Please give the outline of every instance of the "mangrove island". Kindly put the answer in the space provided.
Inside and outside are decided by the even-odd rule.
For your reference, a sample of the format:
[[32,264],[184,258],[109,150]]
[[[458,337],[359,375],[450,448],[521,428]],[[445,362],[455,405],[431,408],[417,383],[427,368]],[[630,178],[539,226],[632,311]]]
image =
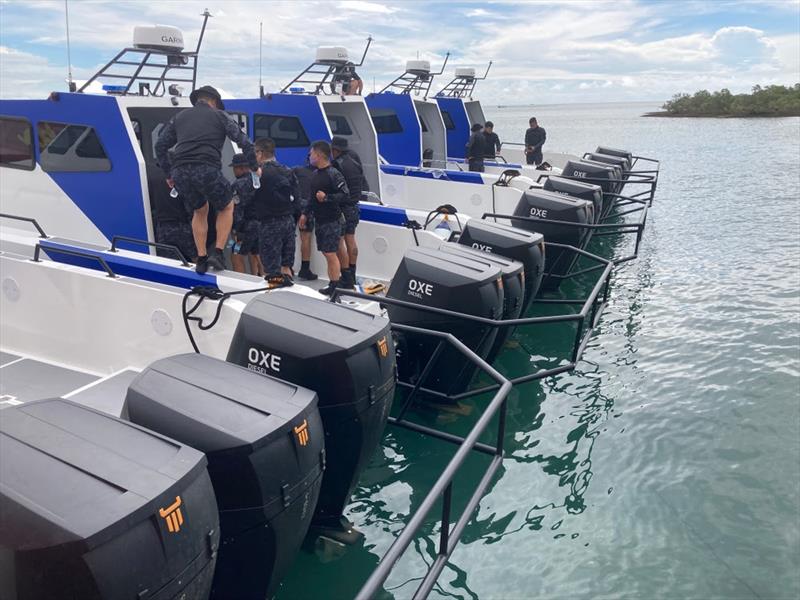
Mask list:
[[642,116],[665,117],[777,117],[800,116],[800,82],[793,86],[771,85],[764,87],[757,85],[753,87],[750,94],[732,94],[727,88],[712,93],[706,90],[699,91],[692,95],[686,94],[676,94],[673,98],[662,105],[663,111],[646,113]]

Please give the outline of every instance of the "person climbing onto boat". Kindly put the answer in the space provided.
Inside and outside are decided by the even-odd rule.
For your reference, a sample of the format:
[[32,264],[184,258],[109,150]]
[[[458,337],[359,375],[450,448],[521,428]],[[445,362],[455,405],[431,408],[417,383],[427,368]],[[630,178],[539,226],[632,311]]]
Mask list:
[[501,149],[501,143],[498,135],[493,130],[494,125],[492,121],[487,121],[484,126],[483,133],[485,137],[484,141],[485,147],[485,153],[484,157],[487,159],[494,160]]
[[[317,279],[318,275],[310,270],[311,240],[314,229],[314,217],[309,208],[311,203],[311,178],[313,171],[307,156],[305,164],[293,168],[292,170],[298,182],[298,191],[299,195],[295,204],[295,221],[298,226],[300,240],[301,268],[297,275],[301,280],[312,281]],[[305,214],[304,225],[300,226],[300,218]]]
[[340,208],[345,220],[342,241],[340,245],[339,256],[342,272],[341,287],[345,289],[353,289],[356,283],[356,265],[358,254],[358,247],[356,242],[355,233],[360,217],[359,202],[361,198],[365,180],[363,168],[361,162],[356,155],[348,149],[348,140],[340,136],[334,136],[331,145],[334,167],[342,173],[347,184],[349,192],[349,197],[340,203]]
[[[155,219],[155,233],[157,242],[177,247],[186,259],[194,261],[197,254],[190,222],[191,218],[187,212],[180,198],[174,198],[170,196],[170,189],[166,182],[166,174],[158,165],[148,162],[146,168],[148,191]],[[176,258],[175,252],[157,247],[157,255],[168,258]]]
[[[155,146],[158,163],[168,176],[167,184],[175,188],[192,216],[192,227],[197,253],[196,271],[204,274],[209,266],[216,270],[225,270],[222,250],[229,237],[233,222],[232,187],[221,171],[221,152],[227,137],[241,147],[251,170],[260,175],[252,143],[236,123],[224,111],[224,104],[218,91],[210,86],[204,86],[193,91],[189,97],[193,107],[182,111],[163,127]],[[207,240],[209,204],[217,210],[216,226],[217,234],[214,249],[209,253],[206,247]],[[173,157],[168,156],[168,151],[174,146]]]
[[[260,259],[260,240],[259,225],[254,208],[254,198],[255,192],[247,159],[243,153],[235,154],[230,165],[237,180],[232,183],[234,211],[233,233],[231,261],[235,272],[245,273],[245,256],[248,260],[251,274],[264,277]],[[258,149],[255,154],[258,158]]]
[[[342,234],[344,219],[338,204],[348,199],[349,191],[344,176],[332,166],[330,145],[325,141],[316,141],[311,145],[310,162],[315,168],[311,178],[311,191],[312,195],[310,209],[314,213],[317,249],[322,252],[327,262],[329,284],[319,292],[330,296],[339,285],[341,276],[341,268],[337,254]],[[300,217],[299,225],[303,227],[307,218],[306,213]]]
[[261,168],[261,187],[255,191],[254,202],[254,211],[259,221],[260,253],[266,279],[270,288],[284,287],[293,285],[293,268],[295,253],[295,223],[294,219],[295,199],[299,196],[297,180],[292,170],[275,159],[275,142],[269,138],[261,138],[254,142]]
[[478,123],[472,125],[471,129],[472,133],[466,145],[466,156],[469,167],[469,171],[484,172],[484,157],[486,153],[485,146],[485,137],[482,132],[483,126]]
[[546,140],[546,134],[545,129],[539,126],[536,117],[532,117],[529,121],[530,126],[526,133],[524,142],[526,147],[525,151],[527,164],[540,165],[543,161],[542,147]]

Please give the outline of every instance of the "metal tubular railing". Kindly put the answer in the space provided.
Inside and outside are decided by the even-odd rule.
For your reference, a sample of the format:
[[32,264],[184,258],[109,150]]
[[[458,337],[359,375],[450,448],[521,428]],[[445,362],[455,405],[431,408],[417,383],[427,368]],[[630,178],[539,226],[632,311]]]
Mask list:
[[39,234],[39,237],[44,239],[48,238],[42,227],[39,224],[34,218],[18,216],[4,213],[0,213],[0,218],[5,218],[18,221],[31,223],[36,229]]
[[125,236],[118,235],[112,237],[111,243],[110,252],[118,252],[117,243],[119,241],[144,245],[149,247],[153,247],[172,251],[176,254],[178,259],[183,264],[181,265],[187,267],[191,266],[190,264],[180,249],[175,245],[156,242],[151,242],[147,240]]
[[59,253],[67,255],[89,259],[98,262],[106,273],[108,277],[116,278],[117,276],[106,262],[101,256],[78,250],[73,250],[52,246],[42,247],[41,244],[37,244],[34,249],[33,262],[41,262],[40,257],[41,250],[43,250],[47,253]]
[[[458,449],[421,503],[356,596],[356,600],[370,600],[376,596],[400,559],[411,544],[438,500],[442,498],[439,538],[436,558],[430,566],[414,594],[413,598],[426,598],[456,547],[467,525],[485,492],[502,463],[507,397],[513,385],[485,361],[451,334],[392,323],[392,329],[400,331],[439,338],[440,347],[449,344],[460,352],[496,382],[497,390],[481,415],[467,436],[458,440],[439,437],[459,444]],[[452,487],[454,479],[472,451],[476,450],[493,456],[457,521],[452,522]],[[493,446],[481,443],[479,439],[496,415],[498,419],[497,439]],[[400,425],[396,419],[389,422],[395,425]],[[428,428],[420,426],[425,434]]]

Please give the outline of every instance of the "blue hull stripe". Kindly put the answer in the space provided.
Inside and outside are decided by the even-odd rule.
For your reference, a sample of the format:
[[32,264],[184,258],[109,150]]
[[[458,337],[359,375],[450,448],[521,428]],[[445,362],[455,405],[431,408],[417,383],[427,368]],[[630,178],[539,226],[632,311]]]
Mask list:
[[436,179],[463,183],[480,184],[484,183],[480,173],[464,171],[440,170],[432,171],[395,165],[381,165],[381,171],[388,174],[429,179]]
[[40,244],[49,258],[56,262],[102,271],[102,267],[98,261],[85,257],[80,257],[57,252],[47,252],[47,248],[57,248],[76,251],[89,255],[102,257],[116,275],[162,284],[179,288],[186,289],[196,286],[217,286],[216,276],[209,274],[197,274],[192,267],[175,266],[159,264],[145,259],[139,259],[76,245],[66,244],[49,240],[41,240]]
[[376,204],[362,202],[359,204],[360,210],[360,220],[396,226],[403,226],[408,220],[405,210],[399,208],[383,206]]

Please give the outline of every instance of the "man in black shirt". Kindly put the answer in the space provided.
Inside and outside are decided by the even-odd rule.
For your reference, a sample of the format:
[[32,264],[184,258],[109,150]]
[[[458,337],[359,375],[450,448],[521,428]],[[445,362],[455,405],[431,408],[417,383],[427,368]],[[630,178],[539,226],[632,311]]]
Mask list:
[[484,126],[483,133],[485,137],[484,141],[485,147],[485,158],[492,160],[496,159],[496,155],[501,149],[501,143],[497,134],[493,130],[493,122],[487,121]]
[[[311,145],[310,162],[315,168],[311,178],[311,203],[310,208],[314,215],[317,247],[323,254],[327,262],[329,285],[321,290],[322,294],[331,295],[334,289],[339,286],[341,275],[341,268],[337,254],[342,236],[343,216],[339,207],[339,203],[348,199],[349,193],[346,182],[342,174],[331,165],[330,145],[324,141],[316,141]],[[300,217],[299,226],[304,227],[307,214]]]
[[260,188],[255,191],[253,204],[255,215],[260,223],[259,235],[261,260],[268,284],[272,288],[292,285],[292,270],[295,254],[295,199],[298,194],[296,177],[290,169],[275,159],[275,142],[269,138],[256,139],[255,147],[262,171]]
[[[253,145],[237,124],[224,111],[224,106],[220,94],[212,86],[204,86],[193,91],[189,97],[194,107],[180,112],[162,129],[155,147],[158,163],[169,176],[167,182],[170,187],[175,187],[189,212],[193,214],[192,226],[197,252],[197,272],[204,273],[210,266],[218,271],[225,268],[222,250],[229,237],[233,220],[232,190],[230,184],[221,171],[221,153],[226,137],[237,143],[243,150],[251,170],[258,171]],[[206,245],[207,241],[209,203],[217,210],[215,250],[208,257]],[[171,158],[167,152],[175,145]]]
[[[314,229],[314,220],[313,215],[310,211],[311,197],[311,178],[314,170],[306,158],[306,164],[291,169],[298,181],[298,191],[299,195],[295,203],[295,220],[298,224],[301,258],[301,269],[297,274],[300,279],[311,281],[318,279],[318,275],[310,270],[311,240]],[[303,227],[299,225],[300,217],[305,215]]]
[[[171,198],[170,189],[166,182],[166,175],[155,163],[147,163],[146,168],[148,188],[151,206],[155,217],[155,234],[157,242],[174,246],[178,248],[186,259],[194,260],[197,254],[191,227],[190,218],[180,198]],[[177,258],[175,253],[165,249],[157,248],[157,255],[169,258]]]
[[233,233],[233,244],[231,258],[234,271],[245,273],[245,257],[249,258],[250,274],[264,276],[260,261],[260,238],[259,223],[255,214],[254,199],[255,191],[247,160],[242,152],[234,155],[230,165],[236,178],[232,185],[234,210]]
[[348,150],[348,142],[346,138],[334,135],[331,144],[334,167],[343,174],[349,190],[349,197],[339,205],[345,220],[343,236],[343,241],[340,247],[339,256],[342,272],[341,287],[348,289],[353,289],[356,283],[356,263],[358,255],[358,249],[355,236],[360,214],[358,202],[360,201],[365,180],[362,164],[355,153]]
[[469,167],[469,171],[484,172],[484,157],[486,153],[484,139],[485,137],[482,132],[483,126],[476,123],[471,128],[472,133],[466,146],[466,156]]
[[543,161],[542,147],[546,140],[546,133],[544,128],[538,126],[537,118],[533,117],[529,121],[530,128],[526,131],[525,138],[525,149],[527,164],[533,164],[539,166]]

